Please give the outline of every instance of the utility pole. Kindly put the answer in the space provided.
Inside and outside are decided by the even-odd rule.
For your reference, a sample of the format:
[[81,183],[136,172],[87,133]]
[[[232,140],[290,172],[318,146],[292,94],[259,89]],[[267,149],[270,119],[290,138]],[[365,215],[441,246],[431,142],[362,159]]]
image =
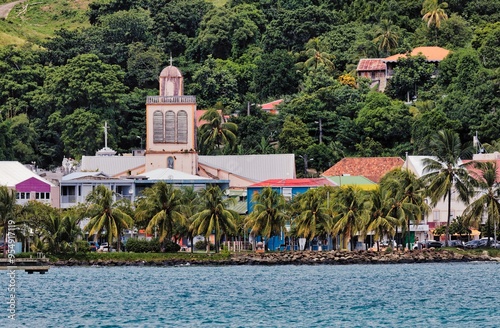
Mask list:
[[320,117],[319,119],[319,142],[321,145],[322,141],[322,121]]

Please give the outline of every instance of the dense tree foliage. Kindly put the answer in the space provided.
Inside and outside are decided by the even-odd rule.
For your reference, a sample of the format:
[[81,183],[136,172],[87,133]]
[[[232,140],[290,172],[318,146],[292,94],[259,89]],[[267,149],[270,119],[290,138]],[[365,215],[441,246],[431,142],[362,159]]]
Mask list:
[[[477,130],[483,143],[492,145],[500,141],[498,109],[499,105],[500,1],[380,0],[305,1],[231,0],[220,6],[204,0],[107,0],[94,0],[87,10],[89,24],[86,28],[56,31],[50,40],[0,48],[0,160],[34,161],[47,168],[58,165],[64,156],[77,157],[93,153],[102,146],[102,126],[108,121],[110,146],[123,153],[137,147],[137,136],[145,137],[145,96],[158,94],[158,74],[173,56],[174,64],[184,73],[185,93],[197,95],[199,109],[217,108],[222,110],[238,128],[224,147],[218,141],[217,153],[238,154],[293,152],[308,159],[305,164],[321,172],[344,156],[403,156],[405,152],[424,155],[431,133],[439,129],[453,129],[463,141],[471,140]],[[356,77],[355,70],[360,58],[382,58],[418,47],[436,45],[452,50],[451,54],[436,67],[420,57],[401,58],[384,95],[371,91],[368,80]],[[279,114],[273,116],[259,112],[259,105],[277,99],[285,99],[277,108]],[[303,161],[299,159],[297,172],[302,172]]]

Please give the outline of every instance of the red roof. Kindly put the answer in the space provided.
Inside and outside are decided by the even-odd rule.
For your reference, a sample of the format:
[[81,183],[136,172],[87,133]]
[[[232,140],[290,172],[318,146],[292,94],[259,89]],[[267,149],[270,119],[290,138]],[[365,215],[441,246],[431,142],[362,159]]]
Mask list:
[[[476,179],[477,180],[478,178],[482,178],[482,174],[480,169],[476,168],[475,165],[471,164],[472,165],[467,165],[465,166],[470,173],[472,177]],[[500,159],[486,160],[479,160],[475,159],[474,162],[491,162],[496,164],[496,181],[500,183]],[[464,160],[462,161],[465,165],[466,164],[472,161],[470,160]]]
[[302,178],[300,179],[271,179],[260,182],[249,186],[250,187],[317,187],[326,185],[333,186],[337,185],[328,179],[324,178]]
[[382,177],[389,171],[395,168],[402,167],[404,163],[403,159],[399,157],[360,157],[358,158],[344,158],[323,173],[323,176],[341,176],[346,174],[354,176],[363,176],[376,183],[379,183]]
[[261,105],[262,110],[267,110],[267,111],[275,109],[277,105],[278,105],[283,102],[283,99],[278,99],[280,100],[277,100],[267,103]]
[[[410,54],[412,56],[416,56],[420,54],[424,55],[427,59],[427,61],[441,61],[449,54],[449,50],[439,47],[417,47],[412,50]],[[384,62],[396,62],[399,58],[407,56],[406,54],[398,54],[391,56],[384,59]]]
[[357,67],[357,71],[385,71],[386,69],[386,65],[383,61],[383,59],[373,59],[367,58],[369,59],[360,59],[360,60]]

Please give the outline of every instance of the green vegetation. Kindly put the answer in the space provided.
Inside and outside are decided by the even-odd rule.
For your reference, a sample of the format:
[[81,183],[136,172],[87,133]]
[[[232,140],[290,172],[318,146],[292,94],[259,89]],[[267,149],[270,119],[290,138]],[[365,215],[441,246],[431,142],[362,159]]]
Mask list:
[[[230,1],[140,0],[49,1],[44,0],[16,6],[7,19],[0,22],[0,159],[34,162],[43,169],[59,166],[64,156],[75,158],[93,154],[103,145],[100,127],[105,120],[110,124],[108,145],[122,154],[137,147],[137,135],[145,135],[144,98],[158,93],[158,74],[169,62],[170,53],[185,78],[185,93],[197,95],[198,109],[213,109],[207,113],[208,124],[199,129],[197,150],[204,155],[290,153],[314,160],[297,161],[298,176],[310,175],[311,168],[320,173],[341,158],[348,156],[402,156],[406,153],[419,155],[428,154],[429,138],[433,131],[447,129],[457,132],[462,143],[472,139],[476,132],[491,151],[499,150],[498,111],[494,111],[497,102],[500,1],[476,0],[462,3],[427,0],[366,2],[357,0],[325,2],[286,0],[277,2],[246,0]],[[408,51],[418,46],[441,46],[453,52],[438,65],[438,78],[431,78],[437,68],[420,56],[400,58],[384,94],[374,91],[367,79],[357,77],[355,69],[360,58],[380,58]],[[278,116],[259,111],[259,104],[282,98]],[[229,122],[223,122],[213,114],[216,109],[229,116]]]

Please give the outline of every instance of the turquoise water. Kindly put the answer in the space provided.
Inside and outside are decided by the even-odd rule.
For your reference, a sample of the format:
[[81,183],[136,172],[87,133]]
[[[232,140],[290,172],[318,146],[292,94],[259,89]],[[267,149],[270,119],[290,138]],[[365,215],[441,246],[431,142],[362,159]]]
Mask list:
[[17,272],[16,279],[17,288],[16,321],[8,320],[7,271],[0,271],[3,298],[0,323],[2,327],[264,327],[500,327],[500,263],[474,263],[326,266],[271,266],[173,267],[156,268],[142,267],[52,267],[46,275]]

